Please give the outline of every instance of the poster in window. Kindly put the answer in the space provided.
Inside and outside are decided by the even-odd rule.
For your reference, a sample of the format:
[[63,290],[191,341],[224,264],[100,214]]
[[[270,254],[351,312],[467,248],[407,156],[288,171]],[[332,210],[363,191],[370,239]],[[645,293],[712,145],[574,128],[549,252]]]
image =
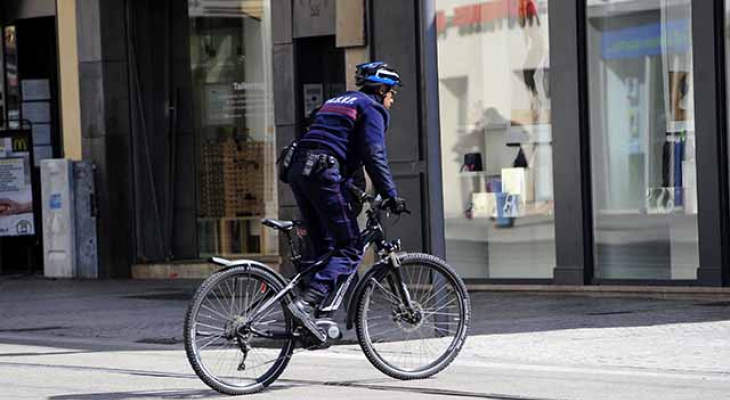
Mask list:
[[48,79],[28,79],[21,81],[21,85],[22,97],[23,101],[50,100],[50,84]]
[[51,124],[35,124],[32,126],[33,138],[33,145],[51,145]]
[[39,123],[50,123],[51,119],[50,102],[24,102],[22,105],[22,111],[23,119],[28,120],[34,124]]
[[324,87],[322,84],[303,84],[304,108],[304,116],[307,117],[315,110],[323,105]]
[[689,117],[687,112],[689,107],[689,102],[691,102],[689,73],[685,71],[668,71],[669,85],[669,95],[670,109],[672,121],[677,122],[686,121]]
[[230,84],[224,83],[216,83],[214,84],[209,84],[205,86],[205,125],[209,126],[222,125],[226,125],[234,123],[234,119],[230,112],[229,101],[233,95],[233,91]]
[[34,146],[34,164],[36,167],[40,167],[40,162],[45,159],[53,158],[53,150],[52,146]]
[[35,234],[31,177],[31,157],[29,136],[25,135],[14,135],[10,137],[0,137],[0,237],[7,236],[23,236]]

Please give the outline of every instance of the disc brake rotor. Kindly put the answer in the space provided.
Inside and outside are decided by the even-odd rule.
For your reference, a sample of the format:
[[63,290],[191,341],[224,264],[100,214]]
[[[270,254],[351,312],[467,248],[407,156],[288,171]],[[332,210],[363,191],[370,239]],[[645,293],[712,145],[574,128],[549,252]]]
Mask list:
[[403,309],[395,311],[394,320],[401,329],[406,332],[413,332],[417,330],[422,326],[424,321],[423,314],[423,308],[418,302],[412,302],[411,306],[413,309],[413,313]]

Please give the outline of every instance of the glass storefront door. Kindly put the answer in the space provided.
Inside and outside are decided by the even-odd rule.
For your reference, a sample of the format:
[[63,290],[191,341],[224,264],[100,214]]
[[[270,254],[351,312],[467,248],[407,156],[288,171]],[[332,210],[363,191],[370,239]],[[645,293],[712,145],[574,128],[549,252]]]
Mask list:
[[587,33],[591,161],[594,233],[594,276],[599,279],[695,280],[699,263],[698,246],[694,118],[690,0],[587,0]]
[[259,223],[262,217],[276,217],[278,210],[276,195],[275,162],[275,131],[273,107],[271,44],[271,16],[269,0],[225,1],[189,0],[190,29],[190,48],[194,95],[197,180],[198,240],[200,257],[218,254],[230,256],[258,254],[277,254],[279,241]]
[[489,279],[510,278],[551,279],[555,265],[555,235],[553,213],[552,138],[550,116],[550,74],[547,0],[497,0],[477,2],[473,0],[436,0],[438,39],[440,119],[446,248],[446,258],[463,277]]

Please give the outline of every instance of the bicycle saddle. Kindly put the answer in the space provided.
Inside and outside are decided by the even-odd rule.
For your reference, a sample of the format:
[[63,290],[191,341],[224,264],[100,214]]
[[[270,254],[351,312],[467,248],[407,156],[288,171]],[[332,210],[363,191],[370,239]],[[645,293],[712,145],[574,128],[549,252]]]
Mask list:
[[291,221],[283,221],[272,219],[262,219],[262,224],[276,230],[287,231],[291,230],[295,226],[295,222]]

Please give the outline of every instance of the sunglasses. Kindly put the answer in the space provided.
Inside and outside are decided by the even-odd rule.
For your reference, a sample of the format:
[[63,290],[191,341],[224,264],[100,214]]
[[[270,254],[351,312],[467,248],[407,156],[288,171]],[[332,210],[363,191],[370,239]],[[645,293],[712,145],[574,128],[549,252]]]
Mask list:
[[391,90],[387,93],[391,94],[391,97],[394,98],[395,98],[398,93],[396,90]]

